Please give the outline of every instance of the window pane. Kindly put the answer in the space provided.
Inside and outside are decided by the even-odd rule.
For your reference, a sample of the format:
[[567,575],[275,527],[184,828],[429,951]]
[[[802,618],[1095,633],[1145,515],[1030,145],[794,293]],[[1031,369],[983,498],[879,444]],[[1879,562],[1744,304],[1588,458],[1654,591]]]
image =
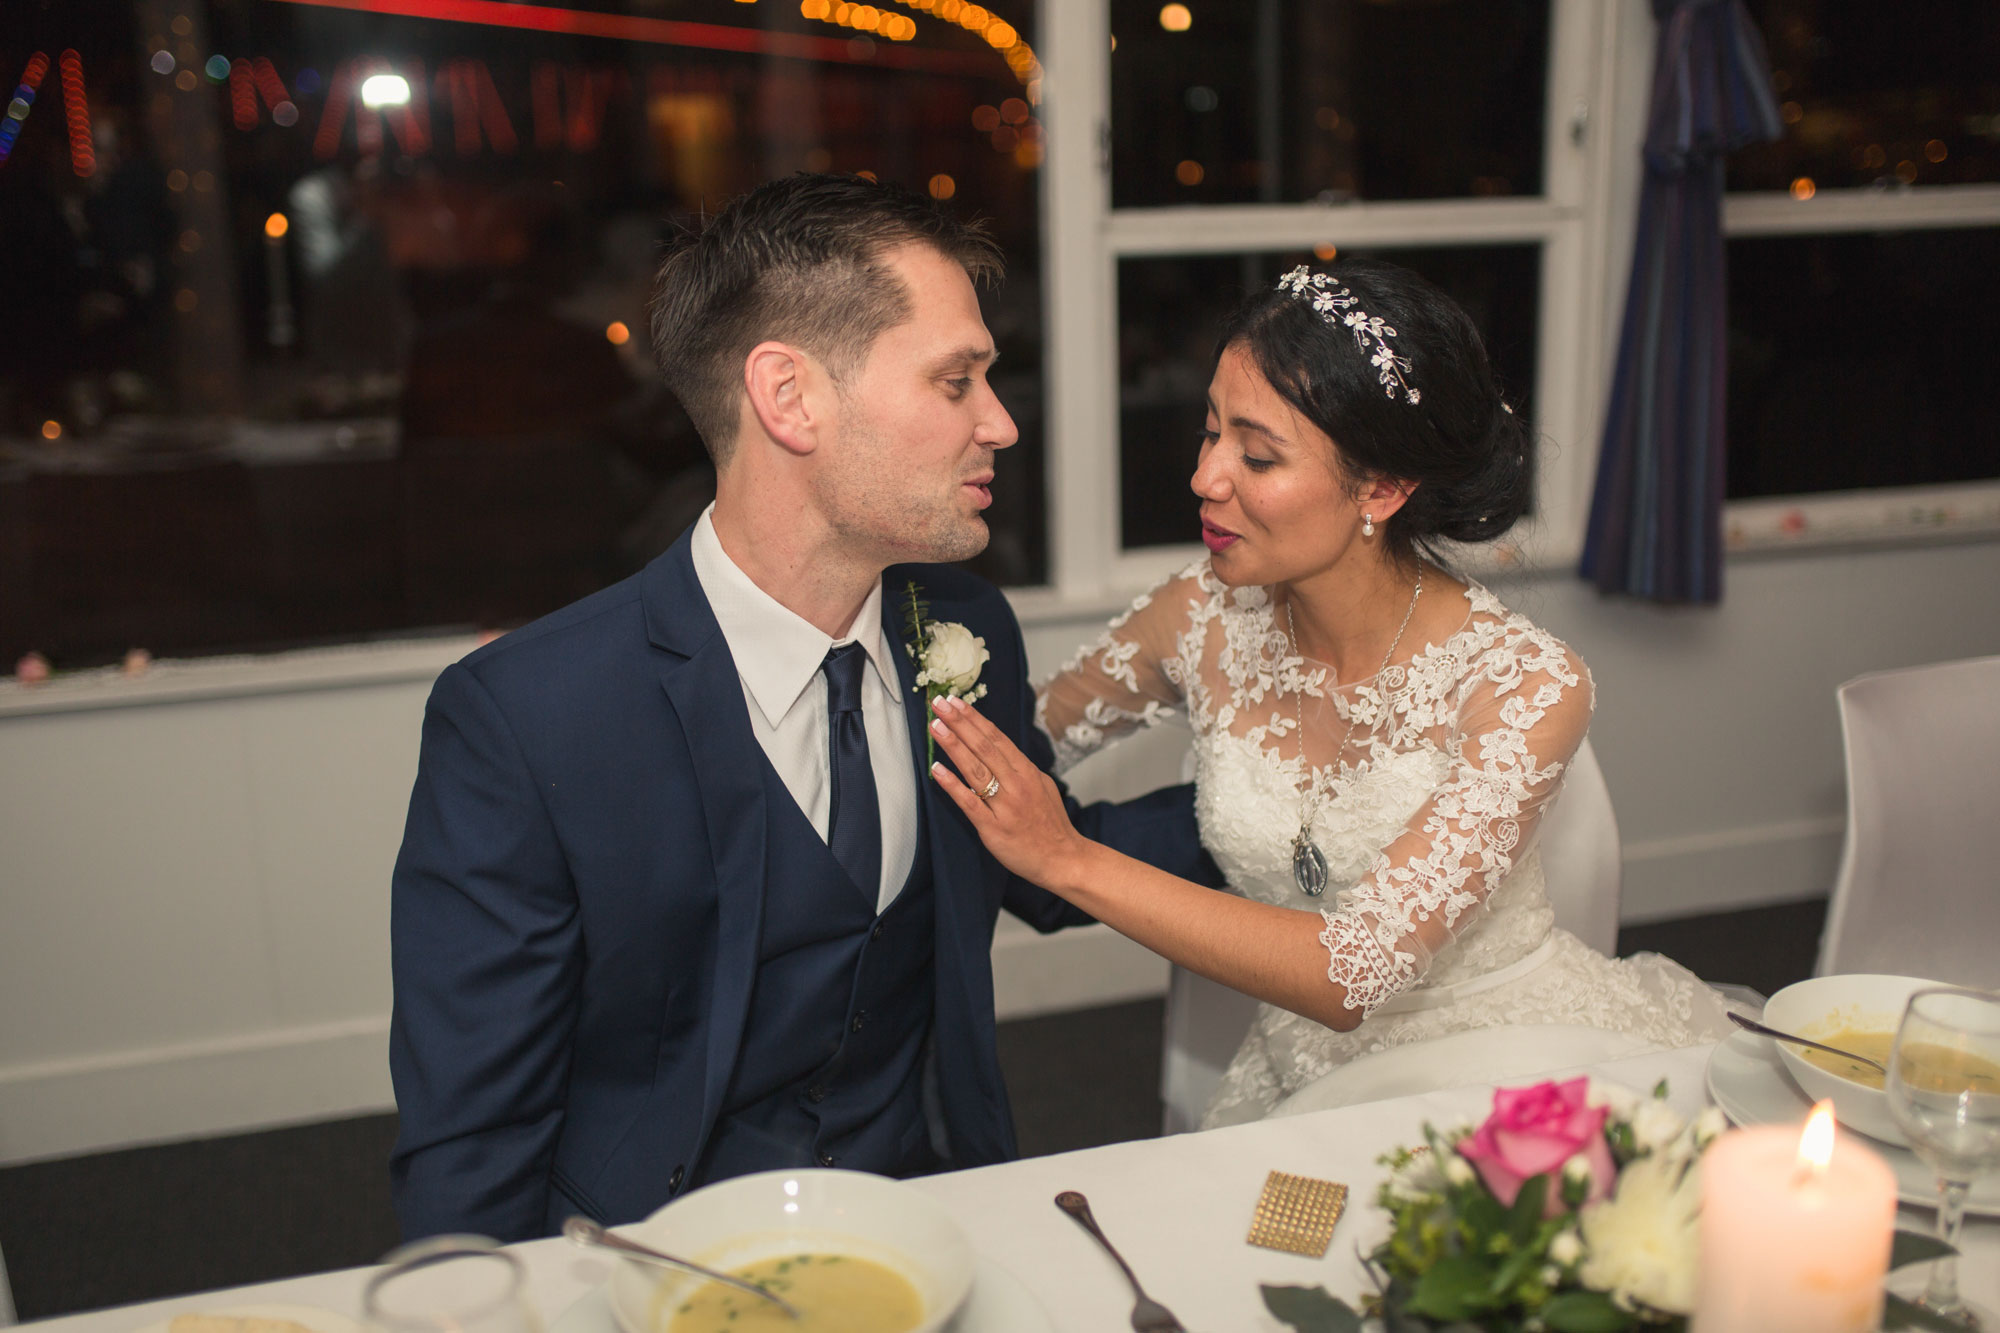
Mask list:
[[1900,0],[1894,5],[1853,4],[1848,0],[1748,0],[1749,9],[1765,37],[1787,132],[1781,141],[1743,148],[1728,159],[1728,187],[1733,190],[1786,190],[1803,180],[1818,188],[1951,184],[2000,181],[2000,6],[1978,0]]
[[585,36],[240,0],[70,0],[10,8],[0,39],[0,78],[11,88],[44,55],[38,94],[0,170],[0,305],[23,331],[0,366],[0,663],[37,648],[65,667],[115,659],[132,645],[180,655],[462,626],[518,624],[623,576],[668,545],[713,491],[704,451],[651,368],[645,307],[659,241],[721,200],[794,169],[869,170],[988,218],[1011,261],[1010,281],[986,303],[1003,355],[999,389],[1021,426],[1022,443],[999,460],[991,547],[975,566],[1003,583],[1045,582],[1038,220],[1039,132],[1025,85],[994,37],[918,13],[909,41],[806,18],[798,5],[685,0],[665,22],[647,5],[584,2],[618,36]]
[[1737,239],[1729,243],[1729,497],[1743,498],[1904,485],[1938,484],[2000,476],[2000,432],[1992,406],[1992,349],[2000,343],[2000,230],[1986,229]]
[[[1221,325],[1246,291],[1266,286],[1297,264],[1315,262],[1312,253],[1123,260],[1119,274],[1120,439],[1122,544],[1127,549],[1194,542],[1198,537],[1197,501],[1188,488],[1198,453],[1215,338]],[[1464,307],[1481,332],[1510,404],[1533,418],[1529,390],[1535,382],[1540,246],[1514,246],[1342,251],[1389,260],[1421,273]]]
[[[1445,0],[1392,4],[1347,0],[1209,0],[1163,6],[1155,0],[1112,0],[1112,190],[1115,207],[1195,203],[1419,199],[1538,194],[1542,190],[1544,108],[1550,23],[1548,0]],[[1175,10],[1189,23],[1175,32]]]

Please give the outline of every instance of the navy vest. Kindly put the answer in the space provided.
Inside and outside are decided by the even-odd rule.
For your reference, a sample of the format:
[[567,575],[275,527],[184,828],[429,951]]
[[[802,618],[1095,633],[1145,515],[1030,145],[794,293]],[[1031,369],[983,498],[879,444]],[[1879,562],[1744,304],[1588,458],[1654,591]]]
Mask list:
[[767,854],[759,961],[741,1048],[721,1114],[688,1187],[760,1170],[831,1165],[902,1177],[940,1168],[943,1145],[933,1143],[925,1089],[935,997],[935,920],[931,856],[921,814],[912,869],[900,893],[884,913],[876,914],[877,886],[860,887],[841,867],[767,761],[762,764],[767,816]]

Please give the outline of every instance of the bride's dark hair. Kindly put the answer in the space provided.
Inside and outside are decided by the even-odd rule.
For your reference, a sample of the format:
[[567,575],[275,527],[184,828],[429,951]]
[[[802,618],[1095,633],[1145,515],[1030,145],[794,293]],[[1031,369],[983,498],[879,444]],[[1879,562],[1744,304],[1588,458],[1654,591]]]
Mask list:
[[1382,476],[1416,484],[1404,505],[1381,526],[1388,554],[1404,561],[1419,553],[1438,561],[1440,541],[1481,543],[1498,537],[1529,511],[1532,501],[1532,436],[1524,420],[1507,409],[1478,332],[1462,309],[1423,277],[1384,261],[1353,259],[1320,269],[1352,293],[1355,308],[1395,329],[1388,348],[1409,363],[1402,377],[1417,398],[1385,392],[1369,349],[1358,346],[1352,330],[1314,310],[1309,287],[1303,296],[1276,286],[1251,294],[1228,319],[1216,346],[1215,361],[1231,346],[1243,346],[1272,387],[1333,442],[1343,483],[1356,490]]

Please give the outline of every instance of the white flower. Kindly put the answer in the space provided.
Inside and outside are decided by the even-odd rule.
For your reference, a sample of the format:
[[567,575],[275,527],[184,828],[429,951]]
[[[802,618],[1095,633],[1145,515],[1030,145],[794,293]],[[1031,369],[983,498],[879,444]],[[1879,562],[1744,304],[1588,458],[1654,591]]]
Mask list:
[[1471,1183],[1475,1177],[1475,1173],[1470,1164],[1454,1153],[1446,1161],[1443,1168],[1444,1174],[1448,1181],[1455,1186],[1463,1186]]
[[1727,1118],[1718,1107],[1711,1106],[1703,1109],[1699,1114],[1693,1124],[1693,1137],[1697,1146],[1704,1148],[1728,1128]]
[[1444,1173],[1440,1170],[1435,1154],[1425,1151],[1412,1154],[1404,1165],[1392,1171],[1386,1184],[1391,1196],[1404,1202],[1414,1202],[1442,1194],[1446,1184]]
[[1665,1149],[1681,1136],[1686,1123],[1679,1113],[1662,1101],[1649,1099],[1639,1107],[1631,1122],[1635,1147],[1642,1153],[1651,1153]]
[[1562,1168],[1562,1175],[1566,1180],[1587,1183],[1593,1178],[1592,1166],[1580,1152],[1565,1161]]
[[1543,1285],[1552,1289],[1559,1285],[1563,1277],[1562,1269],[1554,1265],[1545,1265],[1540,1271],[1540,1279]]
[[1583,1255],[1583,1246],[1580,1238],[1574,1229],[1565,1229],[1551,1241],[1548,1252],[1549,1258],[1558,1264],[1566,1266],[1575,1264]]
[[980,673],[990,656],[983,638],[973,635],[964,625],[954,622],[930,622],[926,627],[925,645],[920,658],[919,684],[936,687],[937,691],[946,695],[978,697],[985,692],[982,686],[972,695]]
[[1592,1108],[1603,1106],[1609,1108],[1611,1120],[1621,1122],[1630,1122],[1642,1101],[1639,1094],[1621,1085],[1593,1081],[1588,1090],[1586,1104]]
[[1581,1217],[1582,1237],[1588,1252],[1578,1275],[1587,1287],[1609,1293],[1623,1309],[1640,1304],[1665,1313],[1686,1315],[1692,1311],[1698,1252],[1699,1173],[1685,1161],[1654,1154],[1631,1162],[1620,1175],[1614,1196],[1585,1210]]

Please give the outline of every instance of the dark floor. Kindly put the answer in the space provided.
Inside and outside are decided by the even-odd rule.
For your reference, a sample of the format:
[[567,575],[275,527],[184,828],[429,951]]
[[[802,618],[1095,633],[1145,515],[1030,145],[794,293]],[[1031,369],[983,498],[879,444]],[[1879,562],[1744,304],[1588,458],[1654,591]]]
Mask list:
[[[21,1319],[31,1319],[371,1262],[397,1243],[384,1166],[394,1134],[394,1117],[384,1115],[223,1138],[129,1150],[0,1169],[0,1238]],[[1161,1003],[1148,1001],[1001,1024],[998,1040],[1024,1155],[1038,1155],[1155,1135],[1161,1118],[1158,1094]],[[1711,981],[1742,983],[1766,994],[1810,974],[1825,904],[1818,901],[1625,928],[1619,936],[1620,953],[1653,950],[1670,955]]]

